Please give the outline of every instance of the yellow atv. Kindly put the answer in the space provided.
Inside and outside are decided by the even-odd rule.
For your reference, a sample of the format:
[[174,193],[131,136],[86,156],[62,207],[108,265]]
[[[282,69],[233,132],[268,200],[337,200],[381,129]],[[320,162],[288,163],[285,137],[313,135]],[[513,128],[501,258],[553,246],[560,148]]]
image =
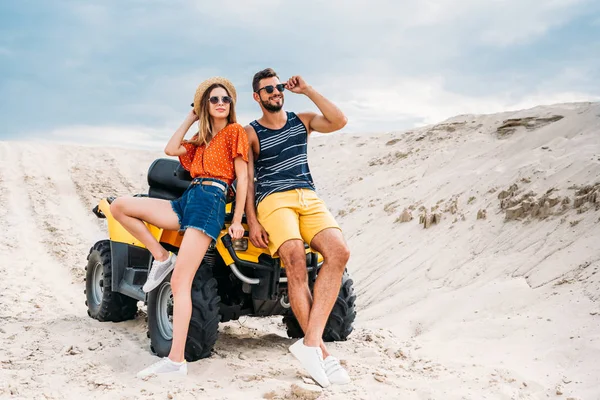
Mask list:
[[[248,239],[248,231],[242,240],[233,241],[227,232],[235,205],[234,198],[228,198],[225,223],[219,237],[209,248],[194,279],[192,287],[192,300],[193,308],[184,355],[189,362],[210,356],[218,335],[218,323],[237,319],[241,316],[263,316],[282,315],[290,338],[304,337],[303,332],[291,309],[288,298],[285,269],[278,258],[273,258],[265,250],[254,247]],[[90,251],[86,268],[86,301],[89,316],[100,321],[118,322],[134,318],[138,310],[138,302],[143,301],[147,306],[148,337],[151,341],[151,350],[160,357],[167,356],[171,348],[172,334],[173,299],[170,283],[171,274],[155,289],[147,294],[142,291],[153,258],[145,246],[129,234],[113,217],[110,211],[110,203],[115,199],[110,197],[101,200],[92,212],[99,218],[105,218],[108,223],[109,239],[97,242]],[[170,200],[179,198],[192,179],[176,160],[169,159],[156,159],[148,170],[149,194],[137,195]],[[323,336],[324,341],[345,341],[352,331],[356,314],[353,282],[345,271],[337,300],[328,320]],[[183,236],[177,231],[167,231],[148,224],[151,232],[166,249],[177,253]],[[311,292],[322,263],[322,256],[306,246],[306,258]],[[247,228],[245,218],[242,223]]]

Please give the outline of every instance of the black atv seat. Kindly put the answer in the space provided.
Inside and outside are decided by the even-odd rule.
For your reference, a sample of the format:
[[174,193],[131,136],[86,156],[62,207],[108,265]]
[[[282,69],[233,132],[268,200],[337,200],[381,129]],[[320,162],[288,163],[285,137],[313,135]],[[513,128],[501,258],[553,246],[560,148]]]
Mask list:
[[[165,158],[155,159],[149,168],[147,177],[149,188],[148,197],[169,200],[174,200],[178,198],[183,194],[190,184],[192,180],[189,171],[185,170],[179,161]],[[227,201],[228,203],[233,200],[228,192]],[[232,184],[234,192],[236,182]]]
[[179,161],[171,159],[162,158],[154,161],[149,168],[147,177],[149,188],[149,197],[170,200],[178,199],[185,191],[189,185],[192,179],[188,171],[183,168]]

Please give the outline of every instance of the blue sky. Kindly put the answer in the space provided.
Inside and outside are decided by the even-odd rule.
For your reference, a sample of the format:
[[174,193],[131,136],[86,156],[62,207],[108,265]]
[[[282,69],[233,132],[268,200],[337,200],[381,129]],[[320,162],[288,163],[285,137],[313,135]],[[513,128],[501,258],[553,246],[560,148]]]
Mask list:
[[[185,0],[107,0],[103,1],[17,0],[0,2],[0,140],[41,138],[59,141],[157,147],[165,143],[187,113],[197,84],[209,76],[220,75],[232,79],[238,90],[238,118],[243,125],[260,115],[251,95],[252,74],[265,67],[274,67],[283,79],[299,73],[320,92],[337,103],[348,116],[347,133],[398,131],[465,113],[487,113],[560,102],[600,100],[600,2],[593,0],[378,0],[364,1],[342,0],[230,0],[222,3]],[[302,96],[287,94],[286,109],[297,111],[316,109]]]

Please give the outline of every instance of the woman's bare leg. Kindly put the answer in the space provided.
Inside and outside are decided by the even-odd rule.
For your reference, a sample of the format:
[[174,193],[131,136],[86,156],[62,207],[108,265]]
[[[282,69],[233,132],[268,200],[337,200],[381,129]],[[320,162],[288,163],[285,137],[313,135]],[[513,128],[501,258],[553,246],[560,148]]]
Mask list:
[[160,228],[170,230],[178,230],[180,226],[177,215],[173,210],[169,201],[160,199],[137,197],[121,197],[114,200],[110,207],[111,212],[116,220],[132,235],[146,246],[156,260],[163,261],[167,259],[168,253],[150,232],[144,222],[145,221]]
[[185,233],[178,254],[173,274],[171,278],[171,286],[173,293],[174,308],[173,319],[173,336],[172,345],[169,357],[172,361],[179,362],[184,361],[184,354],[187,335],[192,312],[191,290],[193,279],[208,248],[212,240],[209,236],[202,232],[192,228],[188,228]]

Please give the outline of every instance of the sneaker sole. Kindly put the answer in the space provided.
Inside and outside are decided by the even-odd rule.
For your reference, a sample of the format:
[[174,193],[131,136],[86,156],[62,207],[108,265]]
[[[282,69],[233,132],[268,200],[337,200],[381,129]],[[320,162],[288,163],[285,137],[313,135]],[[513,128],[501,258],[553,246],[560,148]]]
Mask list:
[[334,385],[346,385],[352,382],[350,378],[349,380],[343,379],[337,380],[334,378],[332,379],[329,375],[328,378],[331,384]]
[[166,270],[161,275],[157,277],[156,281],[151,285],[147,286],[148,282],[143,286],[142,290],[146,293],[147,293],[153,290],[160,285],[160,284],[166,277],[174,268],[174,263],[172,263],[170,267]]
[[188,376],[187,371],[172,371],[174,372],[160,373],[153,373],[145,375],[136,375],[136,377],[140,379],[144,379],[150,377],[159,378],[157,379],[166,378],[171,378],[175,377]]
[[291,353],[309,374],[314,381],[320,386],[324,388],[326,388],[330,386],[331,382],[330,383],[327,376],[326,378],[326,374],[325,372],[325,377],[328,381],[319,382],[304,365],[301,359],[298,355],[296,349],[300,346],[294,346],[301,341],[303,341],[302,337],[299,341],[289,347],[289,350]]

